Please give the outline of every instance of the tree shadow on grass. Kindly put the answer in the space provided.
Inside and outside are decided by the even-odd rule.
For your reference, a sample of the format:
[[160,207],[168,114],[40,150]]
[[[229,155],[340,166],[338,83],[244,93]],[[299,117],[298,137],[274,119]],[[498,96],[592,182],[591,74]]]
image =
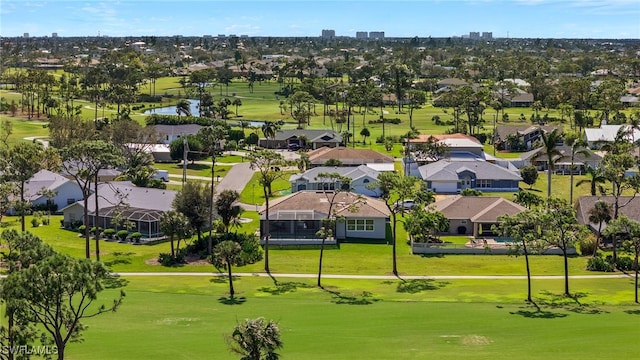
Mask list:
[[527,306],[523,307],[520,307],[520,310],[511,312],[509,314],[522,316],[527,318],[540,319],[546,319],[563,318],[569,315],[565,313],[555,312],[541,309],[541,307],[536,303],[527,301]]
[[527,302],[528,305],[515,312],[510,312],[510,314],[524,316],[524,317],[546,319],[563,318],[569,315],[565,312],[571,312],[579,314],[590,314],[592,315],[606,313],[608,312],[598,307],[601,303],[591,304],[583,303],[579,300],[589,295],[586,293],[575,293],[570,296],[566,296],[563,294],[554,294],[544,290],[541,297],[535,301]]
[[578,292],[574,293],[569,296],[565,296],[564,294],[554,294],[548,291],[543,291],[542,294],[544,297],[539,298],[538,303],[541,307],[545,307],[553,309],[561,309],[580,314],[597,314],[608,313],[607,311],[599,307],[597,307],[603,303],[584,303],[580,301],[589,294],[585,292]]
[[624,312],[631,315],[640,315],[640,310],[625,310]]
[[430,291],[437,290],[443,288],[449,284],[449,282],[437,281],[433,279],[413,279],[411,280],[403,281],[398,284],[396,291],[400,293],[409,293],[413,294],[425,291]]
[[221,304],[228,305],[241,305],[245,303],[246,301],[246,297],[234,297],[228,296],[230,297],[222,297],[218,298],[218,300]]
[[105,261],[104,264],[108,267],[112,267],[113,265],[126,264],[131,264],[131,261],[130,256],[136,254],[133,252],[115,252],[111,254],[115,257],[113,259],[109,261]]
[[124,287],[128,285],[129,281],[125,279],[118,275],[113,275],[106,278],[103,282],[104,288],[109,289],[115,289]]
[[312,285],[299,282],[276,282],[273,287],[263,287],[258,289],[259,291],[271,294],[272,295],[280,295],[292,292],[294,292],[299,288],[314,288],[314,286]]
[[324,287],[321,287],[322,290],[331,294],[332,298],[332,302],[336,304],[359,305],[370,305],[381,300],[374,298],[372,293],[367,291],[362,291],[362,293],[358,295],[347,295],[342,293],[338,291],[328,289]]
[[[216,284],[228,284],[229,282],[228,276],[224,275],[226,276],[215,276],[209,280],[211,281],[209,282]],[[233,276],[233,279],[234,283],[241,278],[237,276]]]

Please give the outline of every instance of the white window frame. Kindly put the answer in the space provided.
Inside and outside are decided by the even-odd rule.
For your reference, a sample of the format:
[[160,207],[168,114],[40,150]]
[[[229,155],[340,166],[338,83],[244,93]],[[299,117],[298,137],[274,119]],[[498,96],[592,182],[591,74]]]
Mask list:
[[347,219],[347,231],[370,232],[375,232],[375,220],[371,219]]

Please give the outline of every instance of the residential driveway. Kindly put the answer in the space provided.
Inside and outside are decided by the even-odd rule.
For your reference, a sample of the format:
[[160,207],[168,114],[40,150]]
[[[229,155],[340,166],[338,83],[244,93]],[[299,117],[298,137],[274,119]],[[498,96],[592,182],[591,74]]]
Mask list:
[[219,193],[225,190],[234,190],[240,193],[244,188],[253,176],[254,172],[250,167],[250,163],[245,162],[243,163],[239,163],[233,166],[228,172],[216,186],[216,192]]

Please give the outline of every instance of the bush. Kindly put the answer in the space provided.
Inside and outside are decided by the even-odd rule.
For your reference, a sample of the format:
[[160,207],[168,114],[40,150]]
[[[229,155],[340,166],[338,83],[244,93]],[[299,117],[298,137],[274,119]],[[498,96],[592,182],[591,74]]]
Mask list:
[[114,236],[116,232],[115,229],[111,228],[104,230],[103,234],[106,238],[110,240],[113,239]]
[[34,218],[31,219],[31,223],[33,227],[36,227],[40,226],[40,221],[39,219],[34,217]]
[[130,237],[135,243],[139,243],[142,236],[143,235],[139,232],[135,232],[131,234]]
[[623,257],[619,256],[617,259],[616,264],[616,268],[622,271],[628,271],[633,270],[633,259],[629,257]]
[[210,118],[191,116],[165,115],[159,114],[153,114],[148,116],[145,120],[147,125],[174,125],[191,124],[195,124],[203,126],[207,126],[211,125],[211,120]]
[[42,219],[42,225],[49,225],[50,221],[51,220],[47,217],[46,217]]
[[119,230],[116,235],[120,240],[121,241],[125,241],[129,233],[127,230]]
[[488,138],[488,135],[485,133],[477,133],[472,136],[479,140],[481,144],[485,144]]
[[594,253],[596,249],[596,240],[594,236],[588,236],[580,239],[579,244],[578,242],[580,253],[583,255],[590,255]]
[[179,251],[176,253],[176,257],[174,260],[170,253],[160,253],[158,258],[158,262],[163,266],[171,266],[183,264],[185,263],[185,252],[183,251]]
[[587,270],[592,271],[608,272],[612,272],[613,270],[613,266],[608,261],[604,259],[599,255],[599,254],[589,259],[587,263]]
[[80,233],[84,233],[86,228],[86,226],[85,225],[81,225],[77,227],[77,231]]

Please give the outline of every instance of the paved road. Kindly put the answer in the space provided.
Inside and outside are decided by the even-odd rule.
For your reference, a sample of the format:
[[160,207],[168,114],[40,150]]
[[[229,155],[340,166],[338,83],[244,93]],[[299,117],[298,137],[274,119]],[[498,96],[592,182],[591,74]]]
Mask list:
[[[506,275],[502,276],[498,275],[481,275],[477,276],[455,275],[423,276],[417,275],[402,275],[398,276],[388,275],[353,275],[331,274],[324,274],[322,278],[346,279],[385,280],[401,279],[408,280],[426,279],[441,280],[473,279],[486,280],[525,280],[527,276]],[[215,277],[222,277],[227,275],[226,273],[208,272],[120,272],[113,275],[124,276],[181,276],[204,277],[214,276]],[[318,274],[266,273],[234,273],[233,276],[248,277],[265,277],[288,278],[316,278]],[[596,279],[619,278],[631,278],[633,275],[625,274],[611,274],[609,275],[578,275],[568,276],[572,279]],[[550,275],[548,276],[532,276],[531,279],[542,280],[553,280],[564,279],[564,275]]]
[[240,193],[253,176],[254,172],[251,168],[250,163],[246,162],[234,165],[216,186],[216,192],[220,192],[224,190],[234,190]]

